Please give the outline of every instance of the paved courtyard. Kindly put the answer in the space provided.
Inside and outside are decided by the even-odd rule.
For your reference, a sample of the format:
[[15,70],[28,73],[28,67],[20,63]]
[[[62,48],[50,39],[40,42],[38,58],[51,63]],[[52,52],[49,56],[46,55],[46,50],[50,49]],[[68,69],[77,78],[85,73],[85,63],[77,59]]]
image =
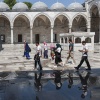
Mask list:
[[[35,47],[34,43],[33,45],[30,45],[32,50],[32,52],[30,54],[31,58],[30,60],[26,60],[23,56],[23,44],[18,44],[12,45],[8,44],[4,44],[3,47],[4,48],[1,52],[0,50],[0,69],[1,73],[3,71],[30,71],[34,70],[34,61],[33,57],[34,58],[35,51]],[[96,68],[100,68],[100,45],[95,45],[95,49],[94,52],[89,52],[89,59],[92,69]],[[74,64],[68,64],[62,68],[62,69],[66,68],[64,69],[72,69],[79,64],[81,57],[82,54],[77,51],[75,53],[74,51],[74,56],[76,61],[76,65]],[[50,61],[50,50],[49,52],[49,59],[47,60],[43,58],[41,58],[41,60],[43,67],[44,70],[48,69],[52,69],[54,68],[54,64],[51,64],[54,62]],[[62,52],[62,56],[63,62],[65,62],[67,54],[68,50],[67,52],[67,47],[65,46],[63,51]],[[84,62],[83,67],[87,66],[86,65]]]

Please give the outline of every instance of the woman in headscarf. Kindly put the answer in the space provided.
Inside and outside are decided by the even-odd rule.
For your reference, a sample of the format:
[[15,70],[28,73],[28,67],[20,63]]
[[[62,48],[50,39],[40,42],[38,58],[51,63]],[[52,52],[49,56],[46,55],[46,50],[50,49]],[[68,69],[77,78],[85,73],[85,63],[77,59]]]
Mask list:
[[29,43],[26,43],[25,48],[26,55],[26,59],[30,59],[29,51],[30,53],[31,51],[31,50],[28,44]]
[[61,57],[61,53],[62,49],[60,44],[56,44],[55,57],[55,64],[58,65],[64,66],[63,65]]
[[47,59],[48,59],[48,47],[46,42],[44,42],[44,58]]

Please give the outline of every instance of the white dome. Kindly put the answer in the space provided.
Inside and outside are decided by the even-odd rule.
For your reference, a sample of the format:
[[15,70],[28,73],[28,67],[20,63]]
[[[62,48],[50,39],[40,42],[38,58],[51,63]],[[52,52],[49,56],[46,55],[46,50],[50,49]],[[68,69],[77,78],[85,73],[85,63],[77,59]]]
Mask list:
[[83,6],[79,3],[77,2],[73,2],[75,3],[71,3],[68,7],[69,10],[82,10],[83,8]]
[[56,2],[58,3],[54,3],[51,7],[51,10],[65,10],[66,9],[64,5],[62,3]]
[[7,10],[11,8],[5,3],[3,2],[0,2],[0,10],[6,11]]
[[31,10],[47,10],[48,8],[48,6],[43,2],[39,2],[41,1],[34,3],[31,8]]
[[13,7],[12,10],[27,10],[28,8],[28,7],[25,3],[19,2],[20,3],[16,3]]

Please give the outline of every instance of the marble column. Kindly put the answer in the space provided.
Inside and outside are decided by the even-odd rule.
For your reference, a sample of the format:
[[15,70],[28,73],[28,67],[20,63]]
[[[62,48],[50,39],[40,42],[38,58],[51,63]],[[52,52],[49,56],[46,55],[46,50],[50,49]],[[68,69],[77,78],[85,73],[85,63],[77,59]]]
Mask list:
[[72,25],[69,25],[69,33],[71,33],[72,32],[71,27],[72,29]]
[[13,26],[11,26],[11,44],[14,44],[14,40],[13,31]]
[[51,26],[51,43],[53,43],[53,30],[54,26]]
[[33,27],[30,27],[30,44],[34,43],[33,42],[33,30],[32,32]]

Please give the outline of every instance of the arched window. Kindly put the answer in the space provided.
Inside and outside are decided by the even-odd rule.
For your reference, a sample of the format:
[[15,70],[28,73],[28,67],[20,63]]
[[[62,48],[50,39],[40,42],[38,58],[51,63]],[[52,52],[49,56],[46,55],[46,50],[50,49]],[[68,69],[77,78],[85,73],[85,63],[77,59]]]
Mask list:
[[88,37],[85,39],[86,43],[91,43],[91,38]]
[[81,38],[77,37],[75,40],[75,43],[81,43]]
[[67,38],[65,38],[65,43],[67,43]]
[[63,38],[61,38],[61,43],[63,43]]

